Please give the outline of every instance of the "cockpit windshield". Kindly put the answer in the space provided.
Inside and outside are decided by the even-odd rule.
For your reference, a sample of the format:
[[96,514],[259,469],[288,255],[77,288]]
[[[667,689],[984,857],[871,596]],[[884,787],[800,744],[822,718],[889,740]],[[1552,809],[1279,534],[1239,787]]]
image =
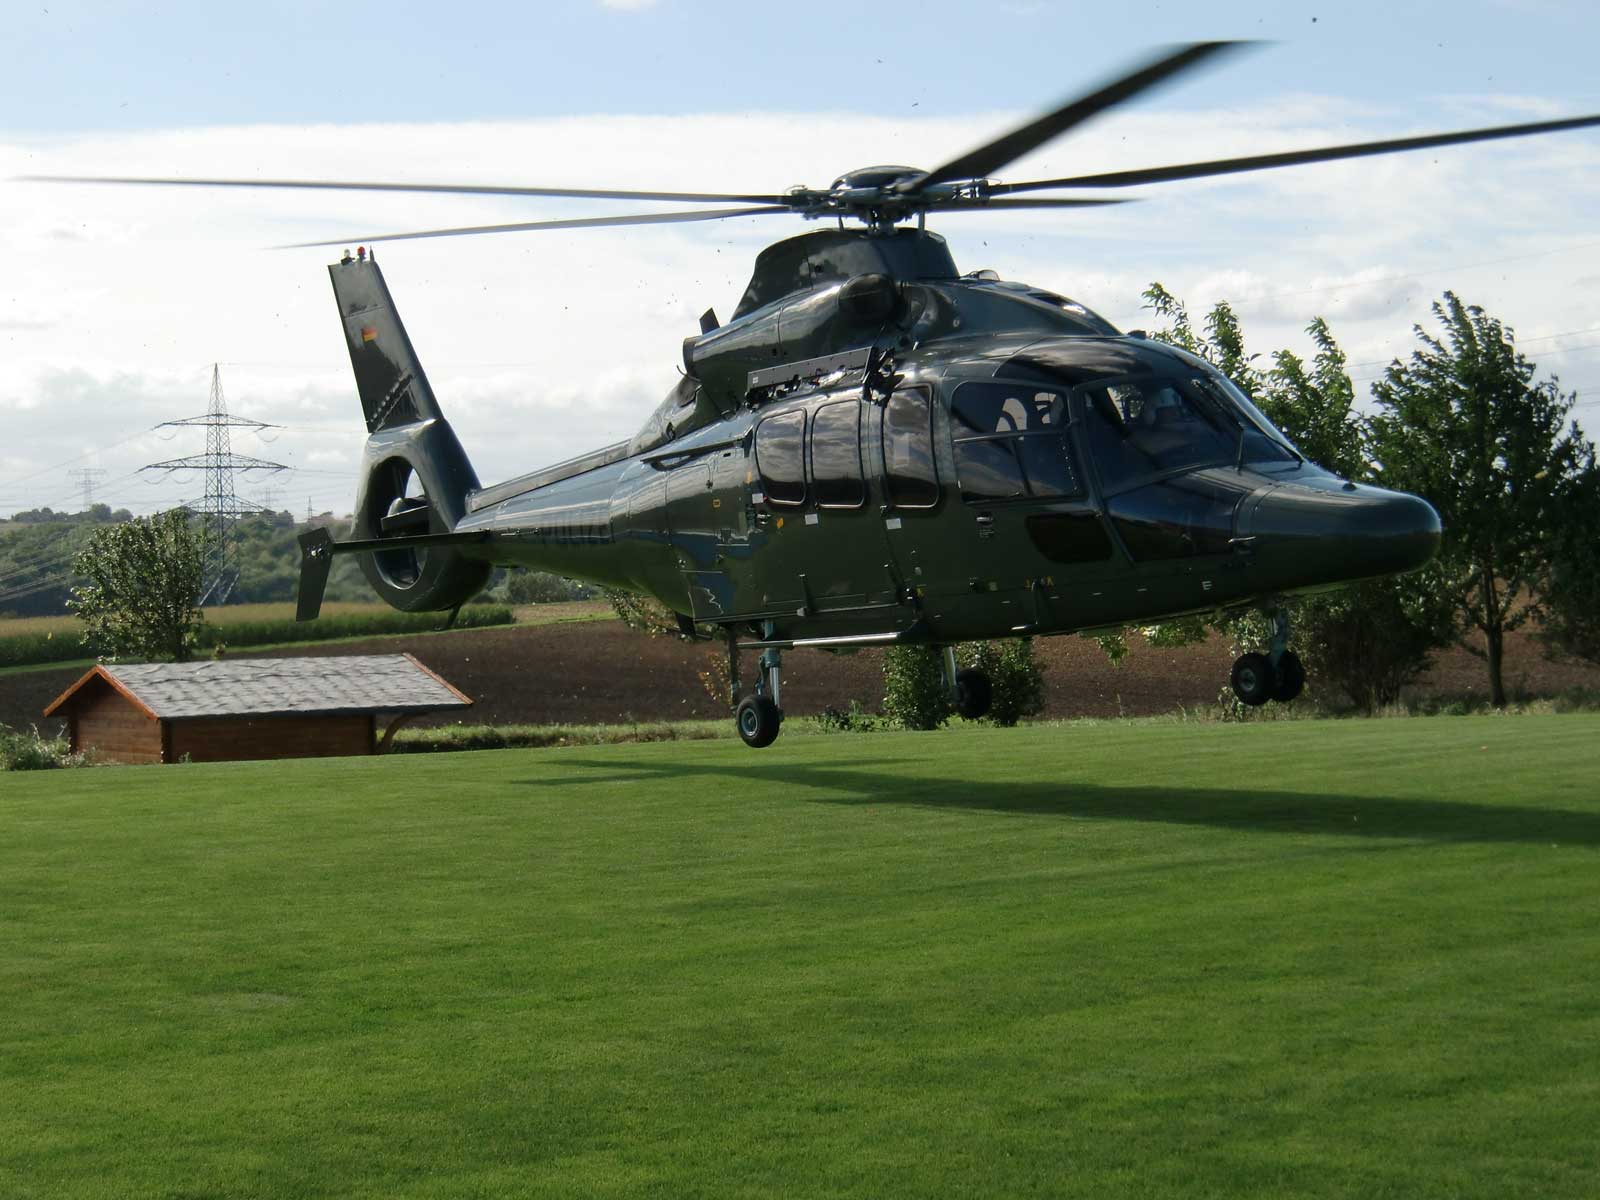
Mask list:
[[1300,455],[1243,394],[1221,379],[1195,375],[1139,377],[1081,387],[1089,445],[1107,491],[1152,478],[1204,466],[1285,464],[1300,462]]

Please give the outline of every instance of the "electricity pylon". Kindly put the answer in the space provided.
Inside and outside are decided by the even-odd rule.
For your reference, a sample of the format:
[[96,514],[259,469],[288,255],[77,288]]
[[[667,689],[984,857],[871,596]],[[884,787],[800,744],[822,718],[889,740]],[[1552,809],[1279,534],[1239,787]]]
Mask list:
[[283,464],[231,453],[229,430],[233,428],[264,429],[278,426],[228,414],[221,384],[219,367],[214,363],[208,410],[204,415],[161,423],[157,428],[198,426],[206,428],[206,453],[147,465],[142,470],[203,471],[206,491],[202,500],[188,505],[201,515],[206,535],[206,561],[199,604],[225,602],[240,578],[238,519],[266,511],[262,507],[239,499],[234,484],[234,472],[259,471],[273,473],[289,469]]

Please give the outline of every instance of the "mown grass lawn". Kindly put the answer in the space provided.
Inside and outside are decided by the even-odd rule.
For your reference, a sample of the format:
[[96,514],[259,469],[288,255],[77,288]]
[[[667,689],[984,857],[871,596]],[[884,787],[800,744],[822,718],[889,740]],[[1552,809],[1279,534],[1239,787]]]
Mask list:
[[87,770],[0,777],[0,1192],[4,1197],[428,1197],[541,1195],[1595,1197],[1600,1179],[1600,717],[1576,715],[1218,726],[1120,725],[794,738],[761,752],[716,742],[239,765]]

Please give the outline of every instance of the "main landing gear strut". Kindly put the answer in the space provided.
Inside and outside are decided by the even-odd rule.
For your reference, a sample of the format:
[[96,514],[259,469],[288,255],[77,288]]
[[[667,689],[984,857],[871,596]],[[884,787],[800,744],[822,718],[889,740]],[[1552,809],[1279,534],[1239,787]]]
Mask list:
[[781,652],[773,648],[766,649],[759,659],[758,678],[754,693],[740,698],[740,676],[738,647],[735,638],[730,635],[728,641],[730,678],[734,692],[736,727],[741,738],[749,747],[762,748],[771,744],[780,733],[783,716],[780,704]]
[[958,670],[953,646],[946,646],[943,650],[943,678],[950,695],[952,705],[958,715],[967,720],[977,720],[988,713],[992,702],[992,685],[988,675],[980,669],[971,668]]
[[1260,706],[1270,700],[1283,702],[1292,701],[1300,695],[1305,681],[1305,670],[1299,656],[1287,647],[1290,625],[1287,613],[1281,609],[1273,610],[1274,634],[1267,653],[1251,652],[1238,657],[1232,668],[1231,686],[1239,701],[1250,706]]

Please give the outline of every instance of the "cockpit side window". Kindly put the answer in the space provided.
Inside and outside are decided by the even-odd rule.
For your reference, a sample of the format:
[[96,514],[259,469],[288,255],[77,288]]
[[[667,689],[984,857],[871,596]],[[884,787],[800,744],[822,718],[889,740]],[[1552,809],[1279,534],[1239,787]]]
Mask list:
[[952,426],[957,474],[963,499],[974,503],[1033,497],[1081,496],[1083,490],[1065,433],[1068,420],[1065,394],[1028,385],[969,382],[958,387],[952,399]]
[[794,410],[765,418],[756,429],[755,444],[757,464],[767,501],[777,505],[797,506],[805,503],[806,495],[803,449],[805,414],[803,410]]
[[1112,491],[1131,483],[1199,467],[1232,464],[1274,464],[1300,461],[1297,453],[1248,400],[1221,377],[1195,376],[1147,377],[1092,384],[1082,387],[1089,448],[1105,488]]

